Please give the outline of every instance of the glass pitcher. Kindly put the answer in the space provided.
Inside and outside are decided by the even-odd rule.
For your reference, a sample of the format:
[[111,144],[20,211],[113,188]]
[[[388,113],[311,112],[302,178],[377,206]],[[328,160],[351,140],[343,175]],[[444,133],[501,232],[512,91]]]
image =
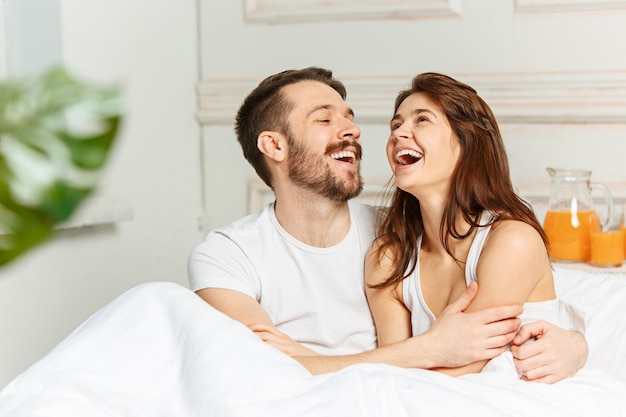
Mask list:
[[[551,177],[551,187],[548,206],[544,223],[544,229],[549,241],[548,250],[552,261],[559,261],[584,262],[590,260],[590,232],[600,227],[606,227],[611,218],[613,210],[613,201],[610,191],[605,184],[590,182],[591,171],[583,170],[546,168]],[[606,201],[606,219],[603,225],[593,206],[592,191],[597,190],[602,192]]]

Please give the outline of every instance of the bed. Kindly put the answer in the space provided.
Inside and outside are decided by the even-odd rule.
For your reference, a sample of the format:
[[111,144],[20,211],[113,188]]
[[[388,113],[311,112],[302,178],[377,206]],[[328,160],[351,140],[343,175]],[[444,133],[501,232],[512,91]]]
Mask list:
[[434,416],[626,416],[626,282],[625,274],[597,273],[557,268],[554,272],[558,294],[568,307],[577,310],[589,344],[588,363],[576,376],[552,385],[525,382],[497,372],[488,372],[455,378],[429,371],[405,369],[384,365],[355,365],[334,373],[312,376],[294,360],[260,341],[246,328],[215,310],[186,288],[172,283],[148,283],[129,290],[98,311],[44,357],[0,391],[0,417],[77,416],[221,416]]

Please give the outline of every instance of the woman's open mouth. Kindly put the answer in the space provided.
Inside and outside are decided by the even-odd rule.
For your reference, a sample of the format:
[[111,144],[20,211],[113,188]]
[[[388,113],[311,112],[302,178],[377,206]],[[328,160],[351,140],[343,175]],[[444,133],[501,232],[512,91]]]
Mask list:
[[422,159],[423,155],[414,150],[410,149],[404,149],[399,151],[395,155],[395,159],[398,164],[405,165],[410,165],[417,162]]

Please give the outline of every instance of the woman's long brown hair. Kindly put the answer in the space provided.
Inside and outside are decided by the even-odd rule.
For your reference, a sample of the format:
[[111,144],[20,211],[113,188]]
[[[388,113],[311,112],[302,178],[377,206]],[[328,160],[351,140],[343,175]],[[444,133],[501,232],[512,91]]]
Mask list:
[[[492,212],[494,216],[491,223],[501,219],[510,219],[522,221],[532,226],[540,235],[547,246],[547,238],[531,207],[515,193],[511,182],[507,155],[495,117],[489,107],[473,88],[450,77],[435,73],[424,73],[414,77],[410,88],[399,93],[395,101],[394,114],[405,99],[416,93],[426,94],[445,114],[461,145],[461,151],[458,163],[452,174],[451,186],[440,229],[440,239],[447,253],[453,256],[449,243],[450,237],[457,239],[467,238],[479,224],[480,215],[486,210]],[[417,239],[424,231],[419,200],[410,193],[396,188],[391,200],[391,204],[378,229],[378,253],[379,259],[387,253],[393,254],[394,264],[390,276],[381,284],[375,287],[382,287],[399,282],[412,273],[417,265]],[[456,227],[459,212],[471,228],[462,234]]]

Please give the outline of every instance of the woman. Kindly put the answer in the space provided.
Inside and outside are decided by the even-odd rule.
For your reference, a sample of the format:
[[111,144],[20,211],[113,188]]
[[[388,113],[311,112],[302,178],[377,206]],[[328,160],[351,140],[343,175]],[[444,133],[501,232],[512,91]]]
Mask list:
[[[410,89],[400,92],[395,103],[395,112],[390,124],[391,132],[386,148],[389,163],[395,177],[396,190],[390,208],[380,226],[379,235],[366,260],[366,292],[376,326],[379,346],[391,344],[426,331],[451,300],[456,299],[473,280],[479,280],[479,293],[466,311],[474,311],[493,306],[525,303],[522,323],[542,319],[558,324],[558,308],[551,267],[546,248],[547,239],[531,208],[515,194],[510,178],[505,148],[493,113],[473,88],[444,75],[424,72],[414,78]],[[487,362],[481,361],[462,367],[436,370],[454,375],[481,371]],[[508,352],[493,364],[505,362],[504,370],[516,371],[511,356]]]

